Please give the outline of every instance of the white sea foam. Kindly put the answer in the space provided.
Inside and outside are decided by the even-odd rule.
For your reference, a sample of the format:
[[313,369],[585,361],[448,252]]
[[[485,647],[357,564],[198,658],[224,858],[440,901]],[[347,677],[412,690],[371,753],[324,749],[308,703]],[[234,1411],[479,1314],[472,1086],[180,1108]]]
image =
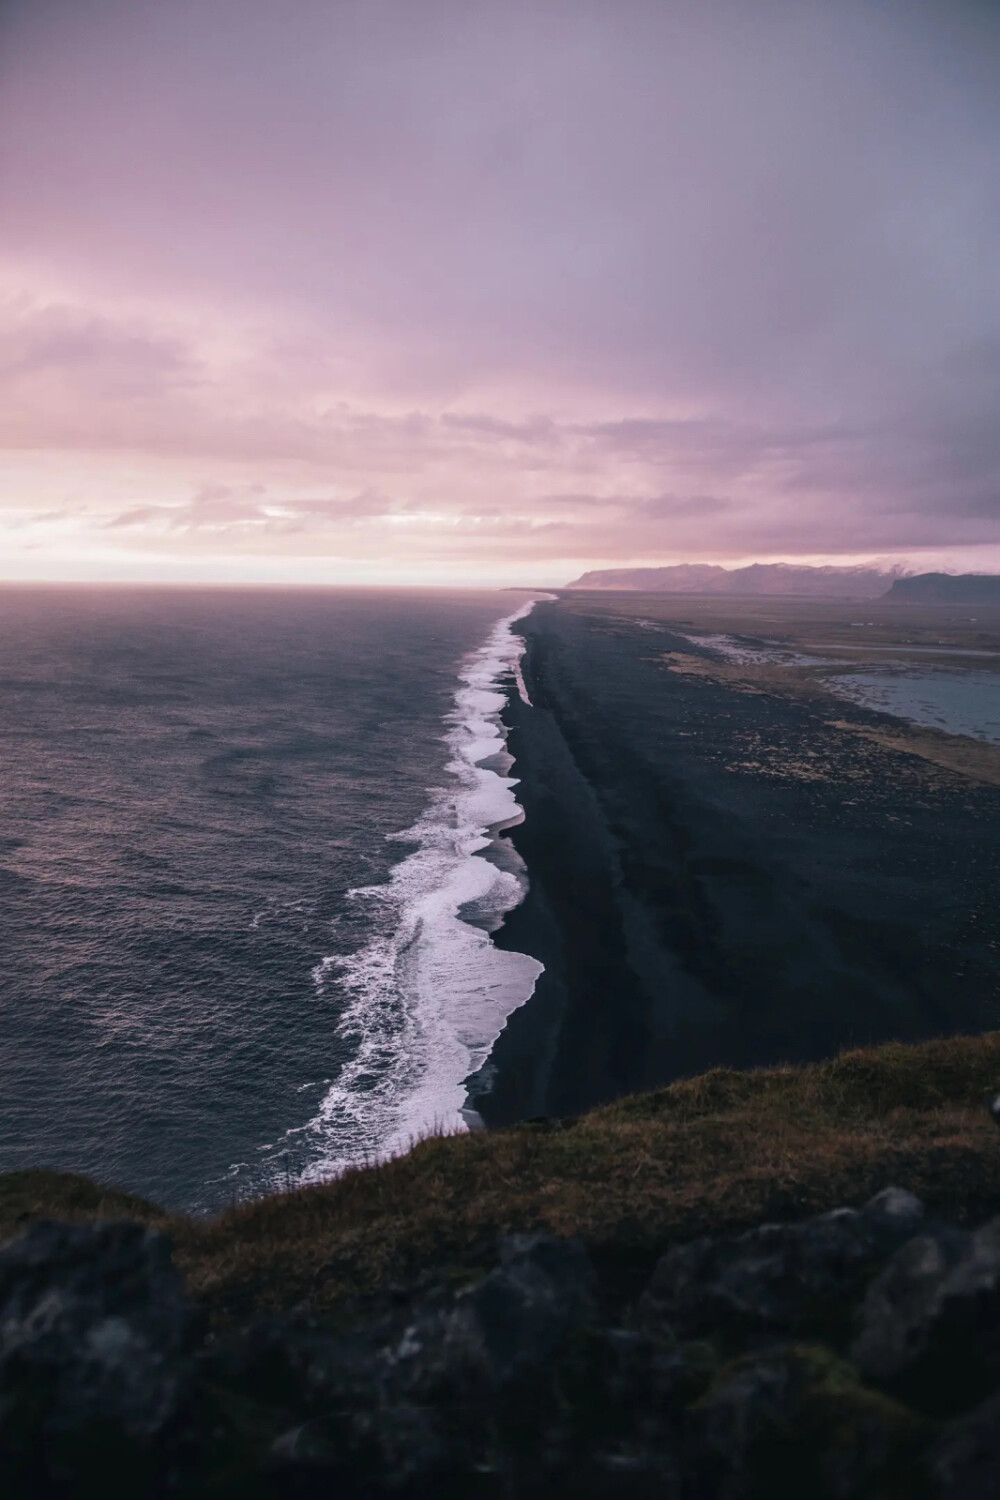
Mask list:
[[342,1006],[338,1029],[353,1055],[325,1093],[315,1117],[285,1138],[304,1165],[301,1181],[322,1180],[350,1166],[402,1152],[431,1130],[458,1131],[466,1128],[464,1078],[483,1063],[509,1015],[530,997],[542,965],[526,955],[499,950],[487,935],[524,896],[524,868],[509,843],[497,864],[482,856],[501,830],[522,821],[500,716],[505,700],[500,680],[512,672],[526,701],[519,663],[524,641],[509,628],[532,608],[533,599],[497,624],[482,647],[465,660],[448,726],[450,786],[435,793],[417,825],[395,836],[417,847],[399,863],[386,884],[351,891],[350,900],[368,904],[378,936],[353,955],[324,958],[313,975],[319,997],[335,998]]

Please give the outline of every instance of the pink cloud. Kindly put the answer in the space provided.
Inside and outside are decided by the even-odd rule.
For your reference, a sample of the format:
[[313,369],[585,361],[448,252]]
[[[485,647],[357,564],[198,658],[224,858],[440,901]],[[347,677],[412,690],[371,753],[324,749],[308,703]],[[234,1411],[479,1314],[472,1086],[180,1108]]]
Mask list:
[[0,439],[21,475],[0,488],[0,517],[69,516],[76,546],[163,548],[315,550],[474,566],[617,561],[987,545],[1000,505],[1000,200],[995,193],[1000,116],[993,61],[1000,51],[1000,11],[964,0],[946,8],[780,0],[531,6],[306,0],[93,0],[84,7],[39,0],[0,13],[0,199],[4,228],[0,315]]

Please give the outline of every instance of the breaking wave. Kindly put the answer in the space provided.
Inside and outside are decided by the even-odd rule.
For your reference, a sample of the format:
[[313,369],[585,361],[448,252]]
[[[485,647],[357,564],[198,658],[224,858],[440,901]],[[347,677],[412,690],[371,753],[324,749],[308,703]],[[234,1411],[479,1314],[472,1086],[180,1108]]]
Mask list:
[[[349,1167],[400,1153],[429,1132],[467,1129],[465,1078],[483,1063],[509,1015],[529,998],[543,966],[529,956],[496,948],[490,937],[525,894],[524,866],[502,831],[522,821],[500,716],[510,680],[526,698],[520,669],[523,641],[510,627],[531,610],[533,600],[498,623],[484,644],[463,663],[447,729],[449,786],[436,791],[418,823],[392,837],[416,847],[395,867],[387,883],[351,890],[349,900],[363,905],[376,935],[356,953],[325,957],[312,973],[318,996],[339,1001],[338,1035],[351,1056],[329,1085],[313,1118],[285,1136],[300,1164],[297,1181],[323,1180]],[[280,1143],[268,1153],[280,1157]]]

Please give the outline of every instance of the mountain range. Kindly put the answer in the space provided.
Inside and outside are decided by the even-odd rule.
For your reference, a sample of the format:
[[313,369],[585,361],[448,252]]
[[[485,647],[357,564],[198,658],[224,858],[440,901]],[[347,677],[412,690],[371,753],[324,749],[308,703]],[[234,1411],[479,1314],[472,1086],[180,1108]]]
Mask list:
[[682,564],[668,567],[601,570],[587,572],[567,586],[572,590],[619,591],[745,595],[776,595],[863,599],[871,599],[883,596],[900,577],[902,568],[882,569],[870,566],[804,566],[788,564],[756,564],[734,569],[708,564]]

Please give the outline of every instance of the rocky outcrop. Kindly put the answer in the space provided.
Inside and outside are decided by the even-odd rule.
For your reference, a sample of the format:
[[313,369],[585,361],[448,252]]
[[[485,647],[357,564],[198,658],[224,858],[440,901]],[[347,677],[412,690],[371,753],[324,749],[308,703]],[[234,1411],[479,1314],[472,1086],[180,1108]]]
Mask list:
[[0,1449],[12,1483],[29,1493],[45,1493],[49,1486],[73,1488],[82,1474],[110,1464],[137,1489],[160,1482],[155,1470],[164,1446],[174,1449],[193,1387],[190,1355],[197,1322],[172,1265],[169,1242],[161,1235],[130,1223],[88,1227],[41,1223],[0,1251]]
[[767,1224],[751,1230],[732,1240],[702,1239],[669,1251],[659,1262],[642,1303],[647,1314],[656,1313],[677,1331],[689,1335],[759,1336],[821,1332],[842,1316],[845,1302],[863,1286],[865,1275],[919,1229],[924,1209],[913,1195],[892,1187],[876,1197],[860,1212],[845,1208],[796,1224]]
[[854,1500],[857,1496],[904,1492],[899,1480],[915,1474],[914,1461],[925,1426],[915,1414],[861,1384],[857,1372],[822,1349],[806,1346],[781,1346],[744,1359],[724,1370],[707,1395],[693,1407],[687,1427],[688,1492],[728,1500],[752,1500],[784,1494],[824,1496],[832,1500]]
[[941,1414],[953,1414],[1000,1386],[1000,1219],[995,1219],[974,1234],[962,1234],[944,1226],[904,1243],[870,1287],[859,1313],[859,1332],[852,1349],[853,1360],[866,1375],[900,1391],[928,1409]]
[[948,1425],[940,1439],[931,1449],[925,1460],[925,1469],[929,1477],[931,1491],[942,1500],[996,1500],[1000,1495],[1000,1391],[968,1414]]
[[583,1243],[540,1234],[504,1236],[491,1271],[469,1286],[428,1285],[418,1294],[399,1294],[334,1328],[295,1312],[212,1333],[202,1322],[172,1269],[167,1239],[133,1224],[38,1225],[0,1249],[0,1480],[10,1496],[74,1496],[109,1490],[139,1496],[494,1497],[498,1500],[563,1496],[593,1500],[748,1500],[790,1493],[828,1500],[919,1495],[947,1500],[996,1494],[1000,1403],[1000,1218],[973,1231],[932,1221],[912,1194],[891,1187],[862,1207],[666,1247],[637,1295],[603,1280]]
[[926,573],[895,580],[886,597],[892,602],[975,604],[990,605],[1000,602],[1000,576],[983,574],[962,574]]

